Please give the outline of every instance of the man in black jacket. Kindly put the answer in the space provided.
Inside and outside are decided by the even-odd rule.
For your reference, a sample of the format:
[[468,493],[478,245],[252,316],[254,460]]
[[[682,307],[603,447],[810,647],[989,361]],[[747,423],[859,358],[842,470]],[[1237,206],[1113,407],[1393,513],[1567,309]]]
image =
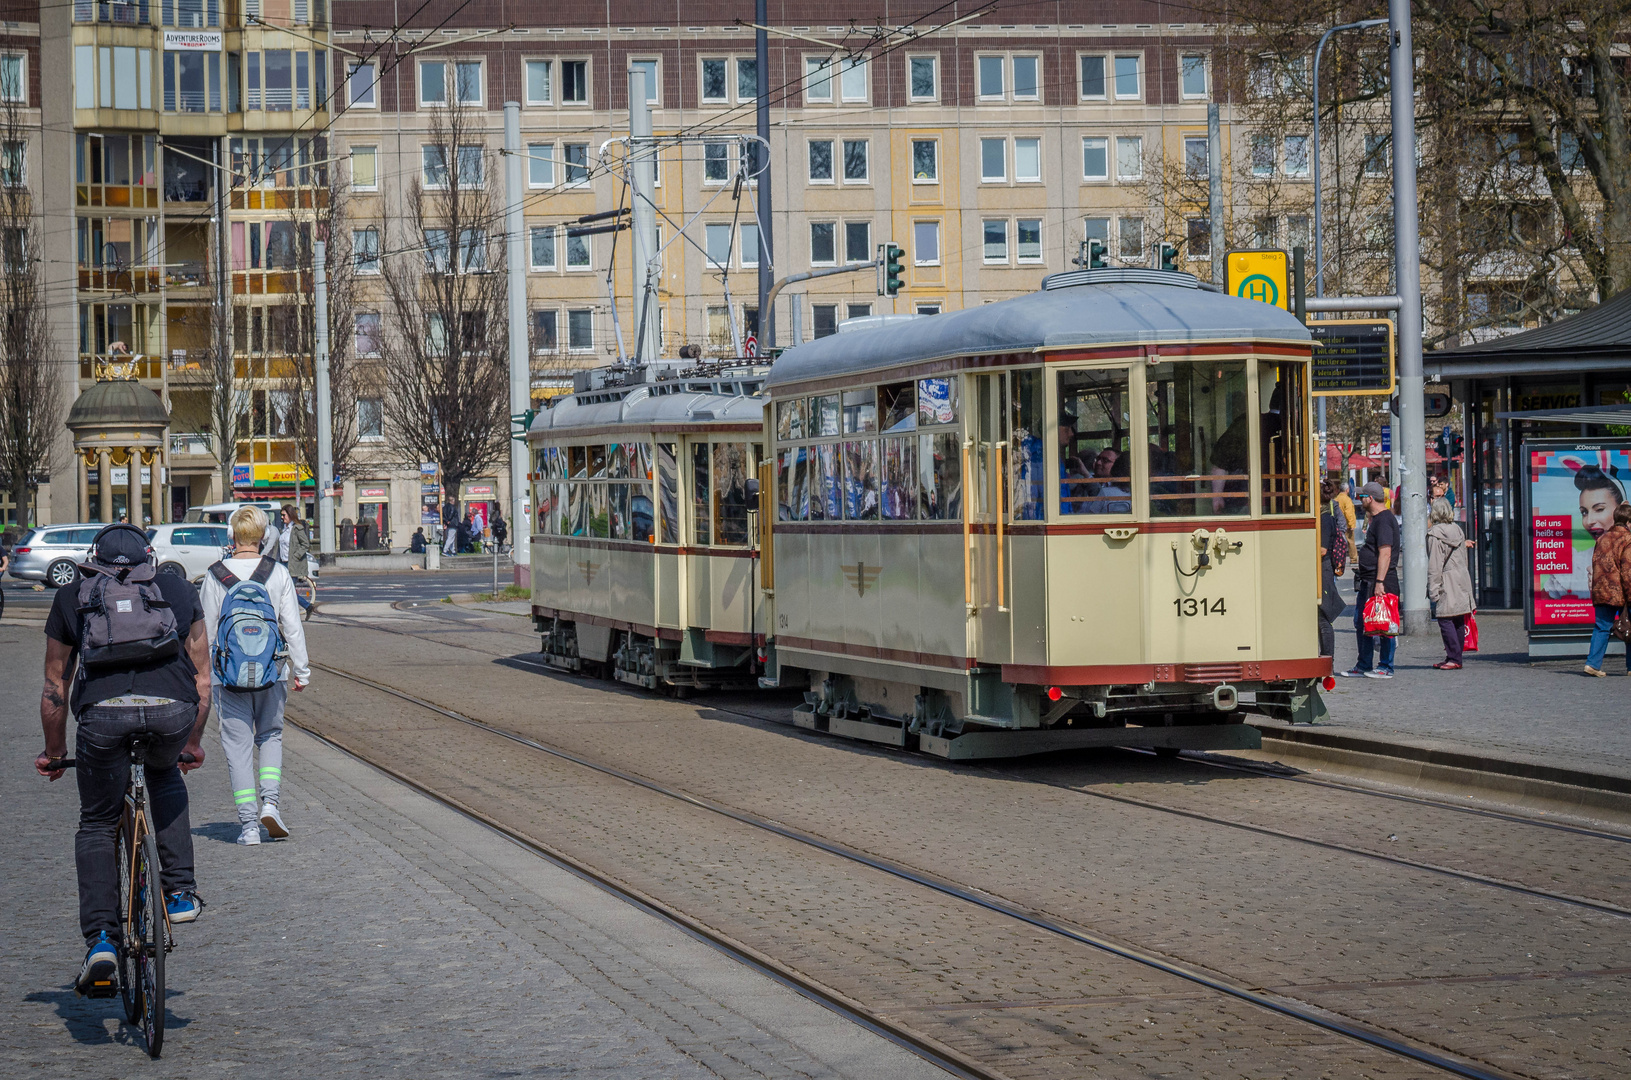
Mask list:
[[1375,636],[1364,633],[1364,609],[1371,597],[1390,594],[1397,598],[1401,592],[1398,572],[1401,534],[1398,519],[1388,507],[1385,489],[1373,480],[1361,489],[1361,502],[1369,517],[1365,541],[1357,554],[1355,625],[1358,638],[1358,657],[1355,667],[1342,673],[1346,677],[1393,678],[1397,638],[1382,635],[1379,663],[1375,663]]

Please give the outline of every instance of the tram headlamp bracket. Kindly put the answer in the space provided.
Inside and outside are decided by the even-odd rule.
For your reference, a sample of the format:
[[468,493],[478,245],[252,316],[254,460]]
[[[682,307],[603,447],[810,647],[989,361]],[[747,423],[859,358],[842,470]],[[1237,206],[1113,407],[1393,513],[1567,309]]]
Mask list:
[[1225,529],[1219,527],[1213,535],[1211,547],[1216,557],[1220,560],[1230,554],[1237,554],[1243,549],[1243,542],[1238,540],[1230,540]]

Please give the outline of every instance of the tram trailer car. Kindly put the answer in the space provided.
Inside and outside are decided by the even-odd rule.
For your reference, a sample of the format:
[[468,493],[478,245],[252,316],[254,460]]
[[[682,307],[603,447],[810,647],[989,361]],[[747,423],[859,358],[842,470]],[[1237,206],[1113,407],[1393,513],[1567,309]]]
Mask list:
[[1215,293],[1184,273],[1113,269],[1053,275],[1037,293],[956,313],[862,326],[787,351],[770,367],[589,373],[584,389],[539,417],[532,428],[540,528],[533,550],[534,615],[552,664],[603,667],[622,680],[667,691],[748,683],[805,690],[792,720],[803,727],[959,759],[1002,757],[1080,746],[1228,749],[1260,744],[1242,710],[1298,721],[1324,717],[1318,684],[1332,669],[1317,647],[1318,554],[1307,330],[1284,310]]

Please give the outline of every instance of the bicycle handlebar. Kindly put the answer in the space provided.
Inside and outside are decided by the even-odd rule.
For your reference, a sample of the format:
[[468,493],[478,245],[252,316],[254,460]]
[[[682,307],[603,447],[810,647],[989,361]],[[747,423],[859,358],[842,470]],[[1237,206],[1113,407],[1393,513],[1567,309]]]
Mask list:
[[[76,767],[76,761],[73,757],[51,761],[47,767],[49,771],[72,769]],[[198,761],[194,755],[183,753],[179,755],[178,762],[182,764],[194,764]]]

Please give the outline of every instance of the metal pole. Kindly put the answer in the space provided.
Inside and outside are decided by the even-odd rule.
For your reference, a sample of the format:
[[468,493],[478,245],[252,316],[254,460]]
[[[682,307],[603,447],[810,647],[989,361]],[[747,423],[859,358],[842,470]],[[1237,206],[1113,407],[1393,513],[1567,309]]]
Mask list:
[[1209,202],[1212,281],[1214,285],[1223,286],[1225,279],[1225,247],[1223,213],[1223,175],[1219,108],[1216,103],[1208,104],[1209,172]]
[[635,66],[629,72],[632,189],[633,250],[632,289],[635,306],[634,317],[637,333],[634,345],[635,361],[653,361],[660,357],[661,344],[655,306],[657,284],[654,263],[657,245],[652,148],[652,125],[648,101],[651,89],[646,85],[647,71]]
[[[505,211],[510,409],[512,415],[524,415],[530,407],[530,371],[526,317],[526,269],[524,264],[523,165],[518,102],[508,101],[504,103],[505,173]],[[511,561],[518,565],[530,565],[530,538],[533,528],[526,512],[529,484],[527,479],[529,447],[525,440],[510,440],[510,534],[512,538]]]
[[773,301],[770,291],[774,281],[774,267],[772,233],[772,187],[769,154],[769,102],[770,90],[767,33],[767,0],[756,0],[756,131],[760,141],[754,152],[760,167],[757,171],[759,252],[758,257],[759,342],[761,355],[775,344],[775,325],[770,308]]
[[332,438],[332,406],[330,380],[328,289],[326,269],[326,242],[319,240],[314,244],[314,357],[317,424],[319,562],[331,563],[336,549],[335,508],[329,493],[334,484],[334,466]]
[[1312,84],[1313,110],[1312,141],[1314,199],[1314,279],[1316,296],[1323,296],[1323,228],[1320,141],[1320,67],[1323,50],[1330,37],[1341,31],[1367,28],[1387,24],[1387,19],[1370,19],[1333,27],[1324,33],[1317,44],[1313,63]]
[[1389,0],[1391,47],[1390,63],[1395,245],[1395,291],[1401,301],[1397,325],[1398,343],[1400,426],[1394,449],[1401,490],[1403,565],[1401,607],[1407,634],[1423,633],[1428,624],[1425,474],[1425,417],[1415,134],[1414,129],[1414,61],[1409,0]]

